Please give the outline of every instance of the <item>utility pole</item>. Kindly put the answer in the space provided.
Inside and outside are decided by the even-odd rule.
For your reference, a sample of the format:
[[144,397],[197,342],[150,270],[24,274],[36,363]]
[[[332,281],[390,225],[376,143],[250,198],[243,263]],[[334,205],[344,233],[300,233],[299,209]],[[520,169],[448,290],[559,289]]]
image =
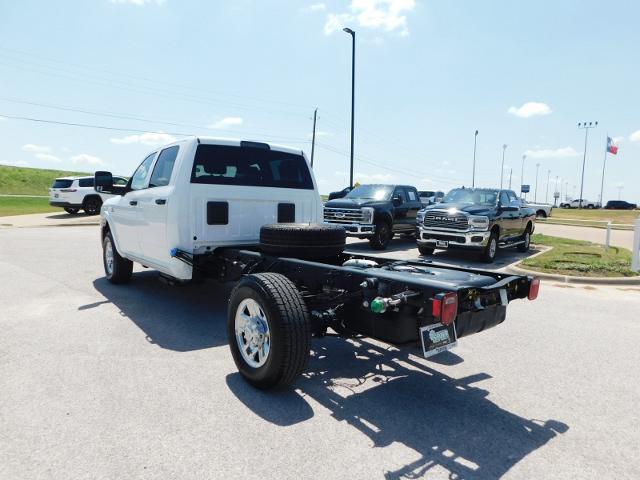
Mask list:
[[536,179],[534,197],[534,202],[537,202],[537,195],[538,183],[539,171],[540,163],[537,163],[536,166]]
[[[600,197],[600,201],[601,207],[603,207],[605,202],[604,203],[603,196],[603,191],[605,172],[606,165],[607,155],[609,148],[609,141],[608,132],[607,134],[607,140],[604,153],[603,168],[602,173],[601,186]],[[612,143],[613,145],[613,140]]]
[[474,140],[474,144],[473,163],[472,184],[472,188],[476,187],[475,186],[475,178],[476,158],[476,154],[477,138],[479,131],[475,129]]
[[578,123],[578,129],[585,129],[585,139],[583,157],[582,172],[581,177],[580,196],[578,209],[582,209],[583,196],[584,176],[585,171],[586,157],[587,144],[588,134],[589,129],[598,127],[598,122],[596,121],[594,122],[588,122],[590,123],[584,122]]
[[545,203],[548,203],[548,193],[549,189],[550,175],[550,169],[548,169],[548,175],[546,189],[545,199]]
[[315,141],[316,135],[316,127],[317,113],[317,109],[316,107],[314,111],[313,122],[312,144],[311,149],[311,156],[310,165],[313,170],[314,160]]
[[509,183],[509,190],[513,189],[512,188],[512,177],[513,169],[511,166],[510,170]]
[[355,85],[355,31],[349,28],[343,28],[343,31],[351,35],[352,39],[352,78],[351,101],[351,139],[350,162],[350,187],[353,188],[353,180],[354,158],[354,119]]
[[620,185],[616,187],[618,190],[618,200],[622,199],[621,198],[621,191],[622,191],[624,187],[623,185]]
[[501,174],[500,189],[504,188],[503,187],[503,179],[504,169],[505,151],[508,145],[504,144],[503,143],[502,150],[502,157]]
[[[557,203],[557,200],[559,197],[561,202],[561,192],[558,192],[558,176],[557,174],[554,186],[554,207],[555,207]],[[558,193],[558,195],[556,198],[556,193]]]
[[523,154],[522,156],[522,160],[521,177],[521,184],[520,193],[522,196],[523,175],[524,177],[524,165],[526,157],[526,154]]

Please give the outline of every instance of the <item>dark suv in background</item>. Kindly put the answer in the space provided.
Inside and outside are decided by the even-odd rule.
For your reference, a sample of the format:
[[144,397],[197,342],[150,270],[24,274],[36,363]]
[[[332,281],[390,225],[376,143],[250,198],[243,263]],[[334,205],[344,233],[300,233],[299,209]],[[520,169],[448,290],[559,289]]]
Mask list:
[[417,214],[422,207],[416,187],[404,185],[360,185],[347,193],[345,197],[329,200],[324,207],[324,222],[342,225],[349,236],[369,239],[372,248],[381,250],[385,249],[395,234],[414,235],[415,231]]
[[636,204],[635,204],[620,200],[611,200],[609,201],[608,201],[604,208],[607,209],[617,209],[632,210],[638,207],[637,206]]

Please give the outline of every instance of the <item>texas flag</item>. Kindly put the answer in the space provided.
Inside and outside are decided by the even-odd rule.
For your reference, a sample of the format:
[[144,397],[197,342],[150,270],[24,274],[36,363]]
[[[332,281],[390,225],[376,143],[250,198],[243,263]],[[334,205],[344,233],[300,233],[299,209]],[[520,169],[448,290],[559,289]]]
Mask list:
[[618,146],[615,145],[611,137],[607,137],[607,152],[612,154],[615,155],[616,155],[618,150]]

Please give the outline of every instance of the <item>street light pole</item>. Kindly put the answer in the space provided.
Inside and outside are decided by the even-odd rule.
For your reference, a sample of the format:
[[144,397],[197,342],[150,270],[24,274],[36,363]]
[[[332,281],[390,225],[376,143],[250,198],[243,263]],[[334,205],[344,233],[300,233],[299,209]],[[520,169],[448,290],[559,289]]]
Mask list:
[[578,208],[581,209],[583,200],[583,193],[584,177],[586,160],[586,156],[588,133],[589,129],[598,127],[598,122],[596,121],[594,122],[588,122],[590,123],[584,122],[578,123],[578,129],[585,129],[585,141],[584,146],[583,159],[581,179],[580,193],[579,204]]
[[545,203],[548,203],[548,194],[549,190],[550,174],[550,169],[548,169],[548,175],[546,189],[545,199]]
[[474,139],[474,144],[473,163],[472,184],[472,188],[476,187],[475,186],[475,179],[476,159],[476,150],[477,142],[478,130],[475,130]]
[[351,35],[352,39],[352,80],[351,103],[351,139],[350,162],[350,187],[353,188],[353,180],[354,158],[354,112],[355,90],[355,31],[349,28],[344,28],[343,31]]
[[310,161],[311,167],[313,170],[314,160],[315,143],[316,135],[316,127],[317,113],[317,109],[316,107],[314,111],[313,122],[312,144],[311,149],[311,157]]
[[513,169],[511,166],[510,170],[509,183],[509,190],[513,189],[512,188],[512,177]]
[[521,178],[521,185],[520,194],[522,195],[523,178],[524,174],[524,165],[526,157],[525,153],[524,155],[523,153],[522,159]]
[[501,190],[503,187],[503,179],[504,169],[505,151],[508,145],[504,144],[503,143],[502,150],[503,150],[502,155],[501,175],[500,188]]
[[540,163],[537,163],[536,166],[536,179],[534,197],[534,202],[537,202],[537,195],[538,183],[539,171]]

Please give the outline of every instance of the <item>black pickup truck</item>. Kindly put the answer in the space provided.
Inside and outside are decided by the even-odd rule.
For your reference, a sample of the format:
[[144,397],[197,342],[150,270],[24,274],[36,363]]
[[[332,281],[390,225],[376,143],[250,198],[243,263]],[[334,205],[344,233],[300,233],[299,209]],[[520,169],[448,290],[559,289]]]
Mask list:
[[431,255],[435,248],[454,248],[475,249],[480,251],[482,260],[489,263],[494,261],[498,248],[515,247],[522,252],[528,251],[530,244],[530,237],[534,230],[536,214],[535,210],[522,204],[514,192],[510,190],[469,188],[458,188],[450,191],[439,204],[429,206],[419,212],[416,233],[419,251],[423,255]]
[[416,187],[401,185],[372,185],[358,185],[344,197],[328,201],[324,207],[324,222],[341,225],[345,228],[347,235],[359,238],[368,238],[373,249],[384,250],[395,234],[414,235],[417,215],[422,206]]

